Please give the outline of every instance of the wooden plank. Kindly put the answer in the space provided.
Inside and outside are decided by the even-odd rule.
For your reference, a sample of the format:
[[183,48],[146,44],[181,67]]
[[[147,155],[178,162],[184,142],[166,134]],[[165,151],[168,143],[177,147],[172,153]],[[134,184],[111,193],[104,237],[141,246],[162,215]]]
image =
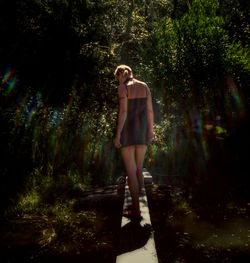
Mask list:
[[[143,186],[141,195],[139,198],[141,214],[143,218],[141,222],[139,223],[132,222],[131,220],[123,216],[121,223],[121,228],[120,241],[118,255],[116,259],[116,263],[158,263],[158,260],[155,246],[154,237],[153,231],[150,218],[146,193],[144,185]],[[132,202],[130,194],[127,180],[126,179],[125,191],[125,195],[123,209],[127,208]],[[152,176],[144,168],[143,172],[144,178],[146,177],[148,181],[152,181]]]
[[149,184],[153,183],[153,179],[150,173],[144,168],[143,169],[144,182],[145,184]]

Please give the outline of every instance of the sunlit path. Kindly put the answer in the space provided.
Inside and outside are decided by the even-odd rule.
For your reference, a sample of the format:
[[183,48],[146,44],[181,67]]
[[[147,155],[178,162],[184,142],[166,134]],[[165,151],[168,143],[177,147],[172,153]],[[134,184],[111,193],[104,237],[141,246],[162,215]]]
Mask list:
[[[141,214],[143,218],[140,223],[131,222],[131,220],[123,216],[121,224],[121,231],[119,248],[119,252],[115,263],[126,263],[130,262],[143,263],[158,263],[158,260],[155,246],[153,230],[151,224],[145,187],[143,185],[142,192],[140,199],[140,206]],[[126,209],[132,202],[130,194],[127,180],[126,179],[125,191],[125,195],[123,209]],[[143,173],[144,177],[144,183],[152,183],[152,176],[144,169]]]

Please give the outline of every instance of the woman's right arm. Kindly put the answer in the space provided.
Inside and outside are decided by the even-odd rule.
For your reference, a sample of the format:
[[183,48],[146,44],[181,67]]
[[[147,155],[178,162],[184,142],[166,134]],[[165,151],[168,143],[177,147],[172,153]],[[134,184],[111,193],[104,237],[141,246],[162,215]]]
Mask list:
[[121,133],[126,119],[127,117],[127,97],[125,85],[119,85],[118,89],[119,103],[119,108],[118,121],[116,135],[114,140],[115,146],[116,148],[120,148],[122,146],[120,142]]
[[150,90],[147,85],[148,96],[147,97],[147,116],[149,124],[150,140],[151,141],[153,139],[154,135],[153,124],[154,126],[154,114],[152,104],[152,99]]

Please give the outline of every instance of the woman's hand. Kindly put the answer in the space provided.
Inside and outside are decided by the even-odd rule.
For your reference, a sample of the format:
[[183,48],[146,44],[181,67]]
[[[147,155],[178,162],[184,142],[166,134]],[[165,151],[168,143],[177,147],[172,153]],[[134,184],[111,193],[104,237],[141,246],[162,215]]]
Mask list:
[[149,136],[150,142],[153,140],[154,136],[154,131],[152,130],[150,130]]
[[118,135],[117,134],[114,140],[114,143],[116,148],[120,148],[122,146],[120,142],[120,136]]

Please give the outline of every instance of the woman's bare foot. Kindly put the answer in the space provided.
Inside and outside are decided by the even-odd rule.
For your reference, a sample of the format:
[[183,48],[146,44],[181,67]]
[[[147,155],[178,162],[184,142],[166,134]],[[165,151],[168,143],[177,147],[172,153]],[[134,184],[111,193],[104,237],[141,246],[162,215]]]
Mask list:
[[[132,204],[131,206],[127,206],[129,207],[123,211],[123,214],[122,215],[126,217],[132,219],[130,220],[141,221],[142,219],[142,217],[140,211],[139,212],[134,211]],[[127,209],[129,208],[133,208],[131,209]]]

